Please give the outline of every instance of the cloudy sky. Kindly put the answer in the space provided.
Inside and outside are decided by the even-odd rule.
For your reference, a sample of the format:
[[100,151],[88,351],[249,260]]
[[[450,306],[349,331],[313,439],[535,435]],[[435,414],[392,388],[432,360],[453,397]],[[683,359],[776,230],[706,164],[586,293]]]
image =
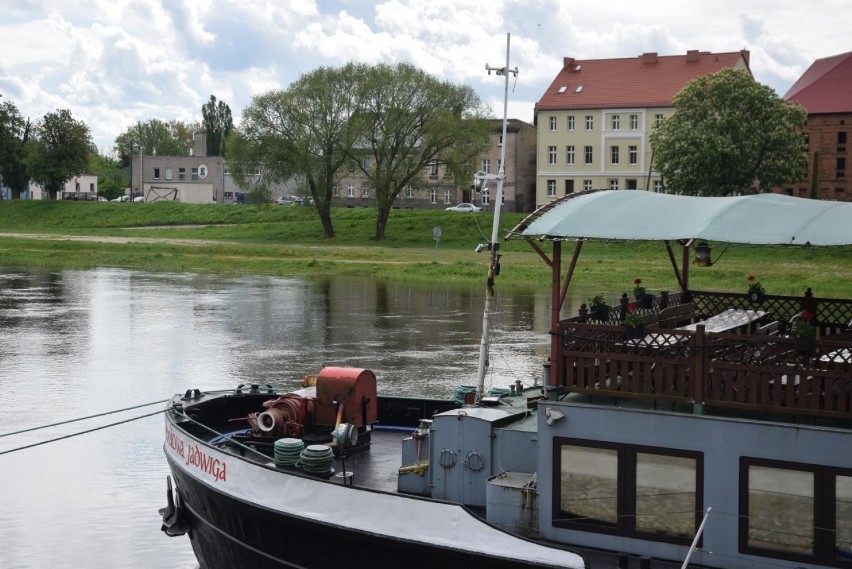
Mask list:
[[237,122],[254,95],[285,87],[300,75],[321,66],[338,66],[350,61],[370,63],[407,61],[444,80],[472,85],[497,116],[502,116],[503,79],[486,75],[485,65],[501,66],[505,63],[506,33],[511,33],[511,67],[519,67],[518,81],[511,83],[509,117],[532,122],[534,105],[560,69],[565,55],[579,59],[631,57],[653,50],[662,55],[684,54],[690,49],[726,52],[749,49],[753,76],[782,96],[815,59],[852,51],[848,25],[852,20],[852,3],[847,0],[713,0],[665,0],[584,2],[569,0],[0,0],[0,94],[33,120],[61,108],[70,109],[74,117],[87,123],[101,152],[111,151],[116,136],[137,122],[151,119],[194,121],[201,119],[201,107],[212,94],[229,105]]

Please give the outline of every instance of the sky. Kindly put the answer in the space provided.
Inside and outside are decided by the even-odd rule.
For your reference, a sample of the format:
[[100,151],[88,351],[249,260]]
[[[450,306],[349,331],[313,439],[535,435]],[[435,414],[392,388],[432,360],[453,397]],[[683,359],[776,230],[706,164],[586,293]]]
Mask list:
[[352,60],[368,64],[408,62],[440,79],[473,87],[497,118],[503,115],[504,78],[486,74],[486,66],[504,67],[508,33],[511,37],[509,68],[519,68],[509,85],[508,117],[533,122],[534,107],[561,68],[564,56],[582,59],[634,57],[646,52],[678,56],[692,49],[715,52],[751,51],[750,66],[755,79],[783,95],[815,60],[851,51],[852,2],[845,0],[665,0],[584,2],[569,0],[0,0],[0,95],[33,121],[59,109],[69,109],[75,119],[86,122],[101,153],[112,153],[115,137],[140,121],[161,120],[201,121],[201,108],[212,95],[230,106],[236,125],[254,96],[286,87],[300,76],[323,66],[339,67]]

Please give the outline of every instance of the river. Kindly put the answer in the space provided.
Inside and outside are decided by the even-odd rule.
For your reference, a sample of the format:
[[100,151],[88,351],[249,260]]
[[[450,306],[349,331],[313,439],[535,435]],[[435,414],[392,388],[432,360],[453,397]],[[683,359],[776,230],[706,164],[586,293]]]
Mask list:
[[[483,308],[483,290],[445,285],[388,284],[378,280],[339,279],[307,280],[264,277],[227,278],[186,274],[158,274],[112,269],[53,272],[0,269],[0,494],[0,567],[7,569],[189,569],[197,567],[187,537],[170,538],[161,532],[158,508],[165,505],[167,466],[162,451],[163,401],[189,388],[213,390],[251,383],[297,388],[305,374],[316,373],[324,364],[370,368],[377,373],[380,393],[451,397],[456,386],[475,383]],[[485,386],[505,387],[518,380],[529,386],[539,380],[548,340],[549,294],[545,283],[540,290],[508,293],[499,289],[492,304],[490,365]],[[20,432],[57,423],[49,428]]]

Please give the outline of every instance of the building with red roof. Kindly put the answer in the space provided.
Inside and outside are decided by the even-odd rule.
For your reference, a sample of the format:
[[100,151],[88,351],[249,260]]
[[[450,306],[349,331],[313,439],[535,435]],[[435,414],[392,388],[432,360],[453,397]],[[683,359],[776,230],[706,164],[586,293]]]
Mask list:
[[852,146],[847,144],[847,137],[852,125],[852,51],[843,54],[816,60],[783,97],[786,101],[799,103],[807,112],[808,164],[808,177],[794,184],[787,185],[776,190],[790,195],[811,196],[826,199],[852,201],[852,188],[846,175],[847,165],[852,157]]
[[654,125],[674,113],[673,99],[678,92],[696,78],[730,68],[742,70],[750,74],[748,50],[718,54],[690,49],[685,55],[669,56],[647,53],[632,58],[581,60],[564,57],[563,67],[535,106],[537,133],[537,205],[543,205],[565,194],[588,189],[640,189],[662,191],[663,187],[659,173],[652,169],[653,151],[647,139]]

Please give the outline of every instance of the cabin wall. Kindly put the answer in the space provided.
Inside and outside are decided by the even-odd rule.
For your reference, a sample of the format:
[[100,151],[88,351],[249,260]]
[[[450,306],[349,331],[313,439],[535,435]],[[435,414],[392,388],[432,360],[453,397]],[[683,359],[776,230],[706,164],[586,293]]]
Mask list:
[[[839,429],[643,410],[549,401],[539,404],[539,434],[538,483],[541,536],[545,539],[673,560],[684,560],[688,546],[583,531],[579,537],[577,529],[555,528],[550,521],[559,517],[552,500],[555,490],[554,446],[556,437],[578,440],[700,452],[703,458],[703,508],[712,507],[713,512],[705,528],[703,551],[716,552],[716,556],[694,552],[691,563],[713,567],[748,567],[752,563],[766,563],[768,558],[752,557],[739,553],[738,522],[740,491],[740,457],[758,458],[852,469],[852,453],[837,450],[852,448],[852,432]],[[771,558],[772,565],[779,567],[818,567],[802,562]],[[557,410],[565,416],[551,425],[546,425],[545,406]],[[727,555],[739,558],[736,562]]]

